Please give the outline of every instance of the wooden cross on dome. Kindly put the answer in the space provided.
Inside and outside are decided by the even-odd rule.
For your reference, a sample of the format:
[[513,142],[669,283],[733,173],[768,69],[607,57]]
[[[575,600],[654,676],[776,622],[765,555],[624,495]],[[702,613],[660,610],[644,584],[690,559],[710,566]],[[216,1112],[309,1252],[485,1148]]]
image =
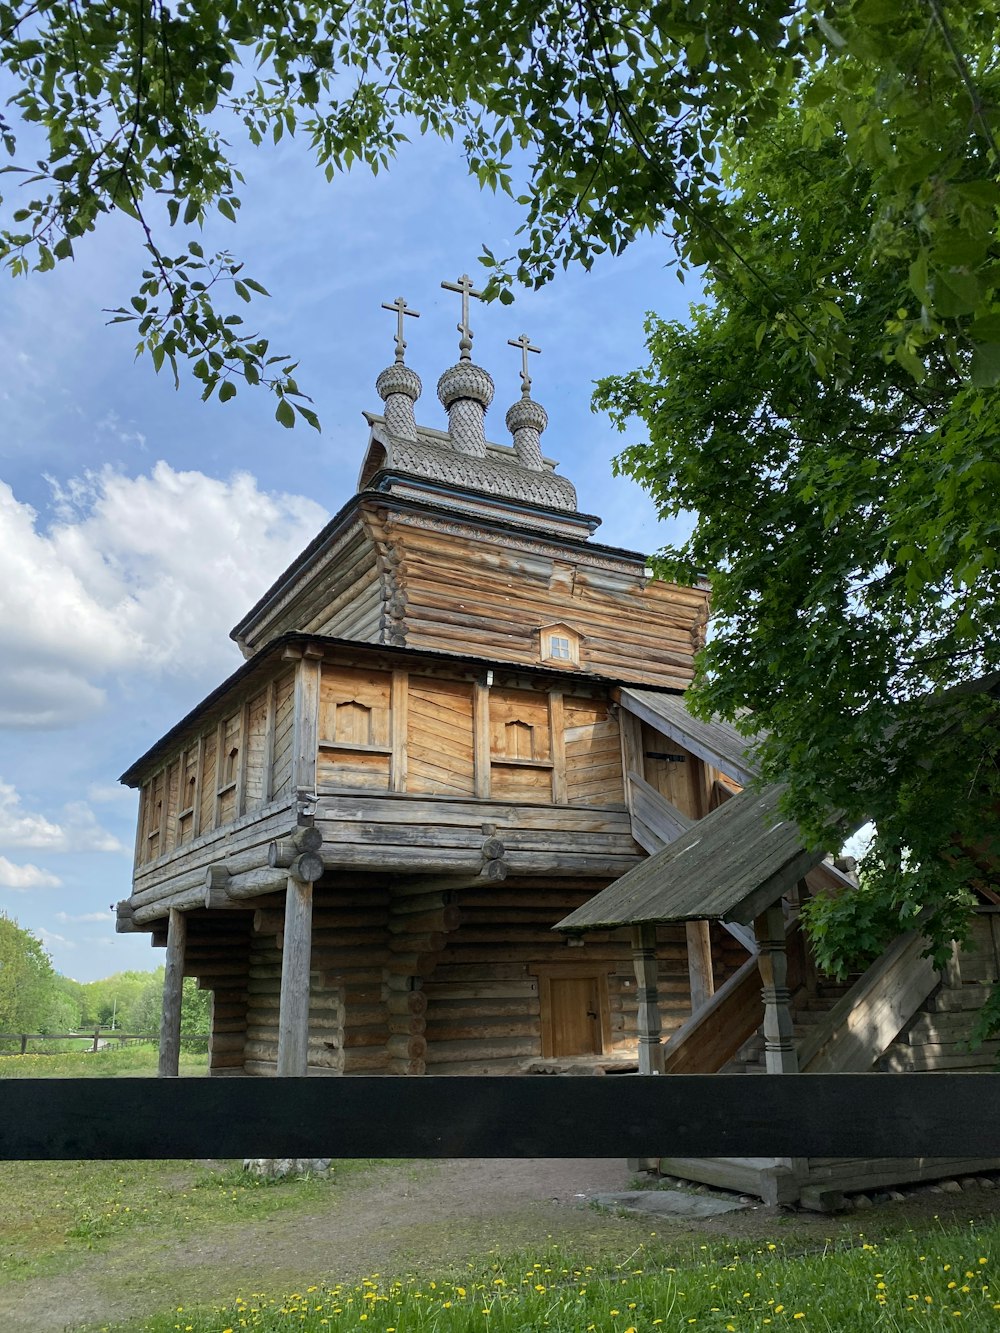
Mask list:
[[469,322],[469,296],[482,299],[485,294],[473,288],[471,278],[464,273],[456,283],[441,281],[441,288],[460,293],[462,297],[462,320],[456,327],[462,336],[459,343],[460,353],[460,360],[471,360],[471,351],[473,335]]
[[399,363],[403,363],[406,344],[403,334],[404,324],[404,316],[421,317],[418,312],[408,306],[404,298],[400,296],[393,303],[382,303],[381,309],[397,312],[397,332],[395,338],[396,345],[395,354],[395,360]]
[[540,353],[541,349],[531,343],[527,335],[522,333],[517,340],[508,340],[508,345],[520,348],[522,353],[522,369],[520,373],[522,381],[522,396],[529,396],[532,382],[528,367],[528,353]]

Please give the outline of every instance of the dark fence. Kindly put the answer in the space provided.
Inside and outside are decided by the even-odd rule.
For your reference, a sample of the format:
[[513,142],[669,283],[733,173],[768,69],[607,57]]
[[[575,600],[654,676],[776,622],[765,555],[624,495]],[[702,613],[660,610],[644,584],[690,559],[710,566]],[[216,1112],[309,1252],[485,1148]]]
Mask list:
[[1000,1074],[833,1074],[746,1077],[717,1075],[606,1078],[480,1077],[416,1077],[144,1079],[13,1079],[0,1082],[0,1160],[292,1157],[483,1157],[812,1156],[850,1157],[941,1156],[1000,1157]]
[[[110,1029],[96,1028],[93,1032],[53,1033],[0,1033],[0,1054],[28,1054],[28,1043],[63,1042],[87,1042],[89,1051],[119,1047],[141,1042],[158,1043],[159,1033],[130,1034]],[[181,1050],[207,1052],[208,1034],[193,1035],[181,1034]],[[29,1053],[36,1054],[65,1053],[41,1049]],[[5,1045],[15,1048],[5,1052]]]

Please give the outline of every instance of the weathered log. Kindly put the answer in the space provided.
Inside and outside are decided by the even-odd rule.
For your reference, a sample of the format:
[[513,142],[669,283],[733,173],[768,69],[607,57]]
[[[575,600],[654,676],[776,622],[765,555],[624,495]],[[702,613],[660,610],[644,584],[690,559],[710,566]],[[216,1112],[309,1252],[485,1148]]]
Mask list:
[[275,909],[258,909],[254,912],[252,929],[255,934],[272,935],[278,933],[283,927],[284,913]]
[[400,1035],[390,1037],[386,1043],[386,1048],[392,1058],[410,1060],[424,1058],[427,1050],[427,1040],[421,1035]]
[[499,859],[487,861],[484,865],[481,872],[481,878],[490,881],[497,882],[505,880],[509,872],[508,866],[506,862]]
[[313,883],[321,878],[325,871],[325,864],[322,855],[313,851],[299,853],[288,869],[288,873],[291,878],[303,883]]
[[389,1013],[396,1015],[408,1014],[416,1016],[424,1014],[427,1008],[427,995],[421,990],[395,991],[389,990],[386,1000],[386,1007]]
[[116,932],[125,934],[138,932],[141,928],[136,922],[134,908],[127,900],[120,900],[116,906]]
[[411,954],[388,955],[384,965],[387,971],[392,974],[419,977],[429,976],[434,970],[437,965],[440,955],[435,953],[421,955]]
[[165,965],[159,1046],[158,1077],[177,1077],[179,1072],[180,1028],[187,918],[176,908],[171,908],[169,915],[167,949]]
[[396,1076],[417,1076],[426,1074],[426,1063],[424,1059],[417,1059],[409,1060],[392,1058],[388,1065],[389,1072]]
[[288,837],[272,841],[268,849],[268,865],[273,868],[289,868],[300,853],[319,852],[324,844],[322,830],[314,826],[308,826],[300,829]]
[[353,1050],[344,1052],[343,1068],[345,1073],[383,1070],[387,1068],[390,1058],[387,1051],[383,1048]]
[[280,998],[280,1016],[278,1076],[304,1076],[306,1072],[310,978],[312,897],[312,882],[288,875]]
[[407,932],[418,933],[422,931],[447,932],[455,930],[461,924],[462,914],[459,908],[454,906],[442,906],[435,909],[402,915],[394,913],[389,918],[388,927],[390,934],[401,934]]
[[395,1015],[389,1017],[386,1024],[389,1033],[393,1035],[422,1035],[426,1032],[427,1021],[423,1016],[415,1015]]
[[483,841],[481,850],[483,859],[487,861],[501,859],[505,854],[506,848],[504,843],[499,838],[489,837]]
[[253,898],[262,894],[277,892],[285,888],[288,878],[288,871],[266,868],[248,871],[235,876],[231,876],[226,886],[226,890],[230,898],[239,899]]
[[407,953],[437,953],[444,949],[447,938],[443,932],[428,932],[391,936],[388,945],[390,952],[402,954]]

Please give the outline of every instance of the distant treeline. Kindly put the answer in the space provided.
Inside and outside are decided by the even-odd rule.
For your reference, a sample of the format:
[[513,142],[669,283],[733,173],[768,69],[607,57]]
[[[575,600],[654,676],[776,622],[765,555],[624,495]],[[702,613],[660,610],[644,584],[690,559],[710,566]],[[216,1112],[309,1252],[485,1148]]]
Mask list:
[[[0,912],[0,1032],[66,1033],[103,1027],[134,1033],[151,1033],[159,1030],[163,968],[147,971],[123,971],[97,981],[80,983],[56,972],[40,939]],[[208,1034],[210,1023],[210,993],[199,989],[191,977],[185,980],[181,1030],[187,1035]]]

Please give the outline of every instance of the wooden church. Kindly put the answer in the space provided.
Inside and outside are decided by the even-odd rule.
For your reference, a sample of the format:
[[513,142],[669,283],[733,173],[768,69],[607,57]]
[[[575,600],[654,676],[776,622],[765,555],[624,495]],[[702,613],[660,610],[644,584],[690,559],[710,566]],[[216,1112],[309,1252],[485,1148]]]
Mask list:
[[[511,341],[522,354],[521,394],[505,414],[509,443],[487,440],[485,417],[496,387],[472,358],[468,277],[447,286],[462,297],[459,358],[437,381],[446,428],[416,425],[421,380],[405,362],[404,317],[414,313],[398,298],[395,360],[376,380],[384,411],[373,416],[356,493],[231,632],[247,661],[135,762],[121,780],[141,792],[132,896],[118,906],[119,931],[146,931],[167,953],[159,1072],[177,1073],[182,977],[191,975],[214,995],[209,1072],[218,1075],[612,1073],[682,1071],[961,1067],[962,1035],[998,954],[984,935],[943,984],[909,940],[861,990],[829,987],[815,971],[795,916],[802,894],[849,883],[778,814],[774,791],[743,790],[755,775],[745,740],[728,726],[694,720],[682,700],[706,629],[709,589],[652,581],[643,556],[594,541],[599,519],[579,512],[574,488],[541,449],[547,413],[531,396],[527,337]],[[851,1183],[824,1164],[664,1160],[674,1173],[822,1206]],[[893,1179],[949,1173],[924,1162]]]

